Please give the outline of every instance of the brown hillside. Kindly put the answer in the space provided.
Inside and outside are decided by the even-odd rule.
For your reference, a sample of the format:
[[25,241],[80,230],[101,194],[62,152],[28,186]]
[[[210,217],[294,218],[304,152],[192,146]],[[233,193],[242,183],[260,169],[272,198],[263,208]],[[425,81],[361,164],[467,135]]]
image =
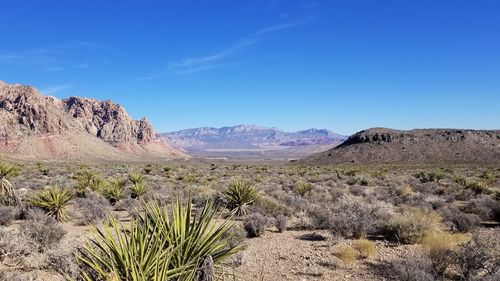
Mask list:
[[365,164],[369,163],[378,164],[424,164],[447,163],[453,164],[470,163],[500,163],[500,130],[478,130],[456,129],[417,129],[405,131],[382,128],[374,128],[359,132],[353,135],[340,145],[332,149],[301,160],[303,163],[318,164],[343,164],[354,163]]
[[62,100],[52,97],[42,95],[33,87],[18,85],[10,85],[0,81],[0,154],[13,158],[32,160],[46,159],[69,160],[100,160],[115,161],[180,158],[186,156],[166,144],[156,139],[155,132],[149,121],[145,119],[137,120],[132,120],[123,107],[110,101],[98,101],[93,99],[74,97]]

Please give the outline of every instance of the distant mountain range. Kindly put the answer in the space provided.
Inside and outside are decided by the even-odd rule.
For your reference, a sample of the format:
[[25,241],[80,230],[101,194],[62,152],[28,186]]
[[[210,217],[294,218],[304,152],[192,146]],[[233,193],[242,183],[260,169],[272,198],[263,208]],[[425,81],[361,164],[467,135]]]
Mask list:
[[173,147],[183,150],[195,156],[228,156],[233,152],[237,152],[241,155],[245,154],[244,151],[250,151],[256,154],[267,152],[267,154],[274,152],[283,156],[291,156],[289,157],[309,155],[308,151],[312,152],[321,147],[325,149],[343,142],[347,137],[325,129],[309,129],[296,132],[288,132],[275,128],[262,127],[254,125],[237,125],[239,126],[216,128],[206,127],[190,129],[167,133],[160,134],[160,138]]

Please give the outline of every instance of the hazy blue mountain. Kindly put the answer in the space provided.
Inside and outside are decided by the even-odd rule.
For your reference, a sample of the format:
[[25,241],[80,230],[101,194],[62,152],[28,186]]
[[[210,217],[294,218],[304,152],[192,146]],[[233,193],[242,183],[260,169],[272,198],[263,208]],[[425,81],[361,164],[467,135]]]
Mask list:
[[237,125],[239,126],[216,128],[206,127],[190,129],[160,134],[160,135],[169,145],[189,151],[194,150],[198,151],[205,149],[269,149],[273,148],[281,149],[289,147],[296,148],[310,146],[321,146],[338,144],[347,139],[347,137],[325,129],[309,129],[296,132],[288,132],[275,128],[262,127],[253,125]]

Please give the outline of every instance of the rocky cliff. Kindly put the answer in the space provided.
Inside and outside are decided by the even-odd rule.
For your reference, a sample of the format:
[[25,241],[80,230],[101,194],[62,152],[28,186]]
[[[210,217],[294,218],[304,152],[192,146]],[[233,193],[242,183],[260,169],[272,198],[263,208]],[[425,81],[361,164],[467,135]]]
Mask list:
[[154,129],[147,119],[133,120],[121,106],[110,101],[100,101],[88,98],[72,97],[62,100],[52,97],[42,95],[33,87],[18,85],[11,85],[0,81],[0,153],[16,157],[34,159],[96,159],[115,160],[140,159],[149,157],[160,158],[167,158],[184,157],[183,154],[164,143],[156,139]]

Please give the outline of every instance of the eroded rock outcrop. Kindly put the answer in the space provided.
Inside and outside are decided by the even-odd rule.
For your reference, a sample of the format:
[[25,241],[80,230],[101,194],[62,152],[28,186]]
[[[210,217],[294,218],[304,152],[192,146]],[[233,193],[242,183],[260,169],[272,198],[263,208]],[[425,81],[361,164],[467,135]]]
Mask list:
[[335,148],[306,158],[301,162],[320,164],[338,164],[355,163],[364,164],[368,163],[379,164],[424,164],[447,163],[451,164],[470,163],[486,164],[493,163],[500,163],[500,130],[439,129],[417,129],[406,131],[381,128],[374,128],[355,133],[344,142]]
[[185,157],[182,153],[157,140],[152,125],[147,119],[133,120],[127,113],[123,107],[110,101],[100,101],[88,98],[72,97],[62,100],[40,94],[34,87],[7,84],[0,81],[0,153],[19,154],[34,158],[85,158],[89,156],[111,160],[117,158],[121,160],[136,156],[147,157],[150,153],[152,157]]

